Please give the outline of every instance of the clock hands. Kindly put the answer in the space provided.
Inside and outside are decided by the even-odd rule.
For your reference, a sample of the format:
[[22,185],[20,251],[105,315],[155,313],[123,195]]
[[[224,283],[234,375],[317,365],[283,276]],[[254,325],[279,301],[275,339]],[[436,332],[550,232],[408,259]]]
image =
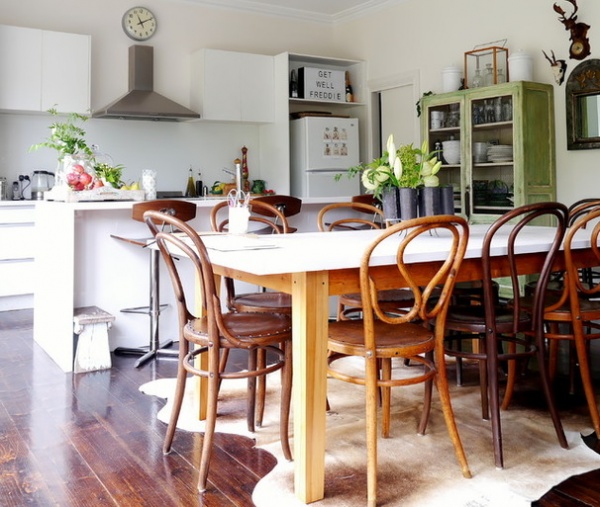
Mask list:
[[151,17],[146,19],[142,21],[140,17],[138,15],[138,20],[140,21],[136,24],[141,25],[144,27],[144,24],[148,22],[153,20],[155,18]]

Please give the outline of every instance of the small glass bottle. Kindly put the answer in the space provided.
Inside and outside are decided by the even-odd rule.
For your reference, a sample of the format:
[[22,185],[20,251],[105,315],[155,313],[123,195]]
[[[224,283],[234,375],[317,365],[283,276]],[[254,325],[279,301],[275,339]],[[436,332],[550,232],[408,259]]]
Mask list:
[[494,84],[494,76],[493,72],[492,65],[493,64],[489,63],[487,64],[486,65],[486,72],[484,78],[484,86],[490,86]]
[[506,83],[506,77],[504,74],[503,69],[498,69],[497,76],[497,82],[498,84],[502,83]]
[[353,102],[354,100],[353,91],[348,72],[346,72],[345,75],[345,98],[346,102]]
[[478,88],[482,86],[483,82],[481,74],[479,69],[476,69],[475,74],[472,81],[471,87],[474,88]]
[[291,70],[290,81],[290,98],[298,98],[298,78],[297,71],[294,69]]
[[196,197],[196,193],[195,184],[192,168],[190,166],[189,173],[185,195],[185,197]]

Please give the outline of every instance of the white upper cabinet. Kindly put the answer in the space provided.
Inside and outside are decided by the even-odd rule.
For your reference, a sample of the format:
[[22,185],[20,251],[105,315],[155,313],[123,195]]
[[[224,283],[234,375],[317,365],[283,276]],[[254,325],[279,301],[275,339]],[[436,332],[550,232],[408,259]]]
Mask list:
[[202,119],[209,120],[265,123],[274,122],[274,61],[272,56],[219,50],[204,49],[192,54],[191,108],[200,112]]
[[90,109],[91,71],[90,59],[91,51],[91,36],[67,33],[42,31],[42,67],[41,110],[45,111],[56,106],[60,112],[71,112],[88,113]]
[[0,102],[0,110],[36,112],[45,111],[54,106],[61,112],[71,112],[88,113],[90,108],[91,48],[91,37],[87,35],[71,34],[19,27],[0,25]]

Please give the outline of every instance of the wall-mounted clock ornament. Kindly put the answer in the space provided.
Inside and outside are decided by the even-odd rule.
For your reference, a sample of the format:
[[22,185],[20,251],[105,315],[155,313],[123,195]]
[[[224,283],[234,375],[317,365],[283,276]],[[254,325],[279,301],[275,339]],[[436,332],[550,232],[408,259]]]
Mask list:
[[574,8],[574,10],[568,18],[565,16],[566,12],[556,2],[553,6],[554,11],[561,15],[559,21],[564,25],[566,30],[570,31],[570,36],[571,44],[569,48],[570,58],[573,59],[582,60],[591,54],[589,39],[588,40],[587,33],[591,26],[581,22],[577,22],[577,14],[578,8],[576,0],[567,0]]
[[155,15],[147,8],[138,6],[128,9],[124,14],[122,20],[122,26],[125,33],[131,38],[137,41],[142,41],[147,40],[155,34],[157,26],[157,21]]

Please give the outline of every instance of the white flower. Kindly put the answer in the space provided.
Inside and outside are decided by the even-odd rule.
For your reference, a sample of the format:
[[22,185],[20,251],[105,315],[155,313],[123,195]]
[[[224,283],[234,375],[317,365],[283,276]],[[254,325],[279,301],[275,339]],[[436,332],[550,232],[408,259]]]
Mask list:
[[387,141],[388,161],[390,167],[394,167],[395,165],[395,161],[397,157],[396,151],[396,147],[393,138],[393,134],[390,134]]

